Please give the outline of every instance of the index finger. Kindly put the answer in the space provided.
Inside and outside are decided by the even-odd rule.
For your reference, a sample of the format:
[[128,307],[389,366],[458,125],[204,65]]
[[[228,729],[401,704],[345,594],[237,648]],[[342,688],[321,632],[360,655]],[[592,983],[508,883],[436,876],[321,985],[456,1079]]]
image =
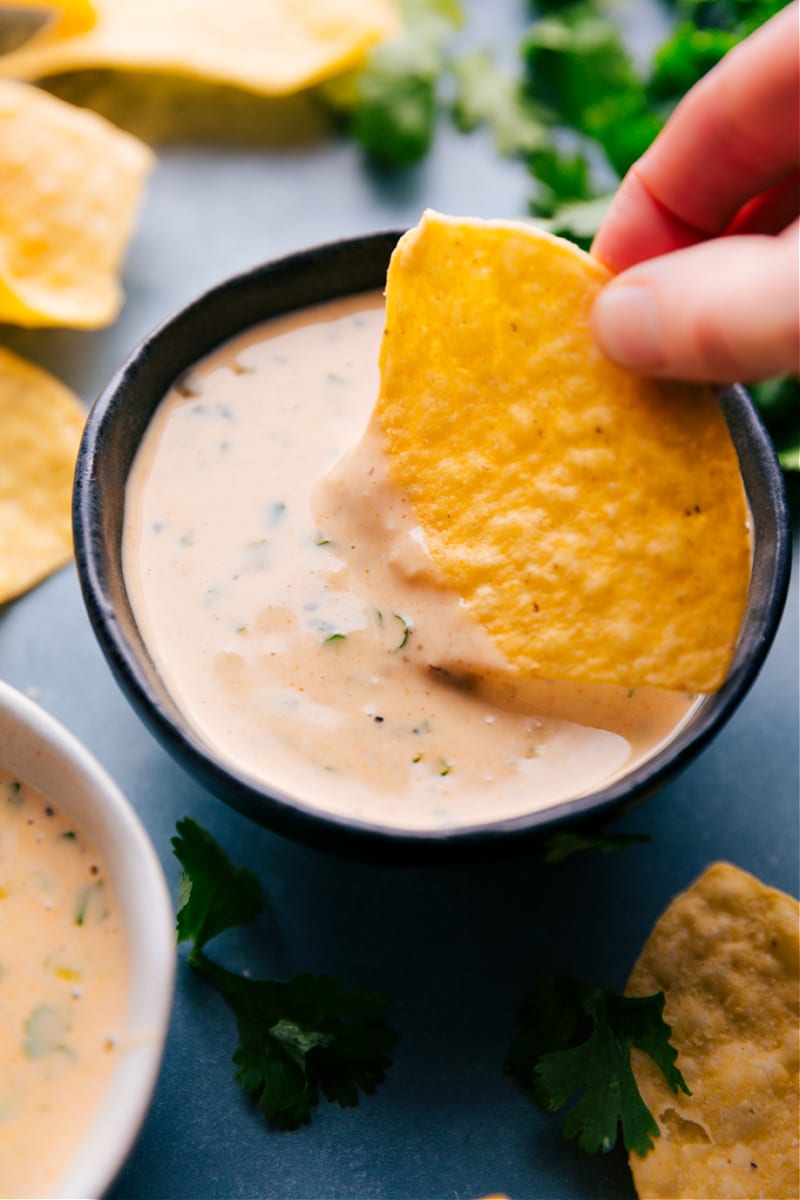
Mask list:
[[798,55],[798,6],[794,2],[733,50],[684,98],[655,142],[624,179],[592,247],[593,253],[615,271],[724,233],[744,203],[783,180],[797,166],[800,155],[800,61]]

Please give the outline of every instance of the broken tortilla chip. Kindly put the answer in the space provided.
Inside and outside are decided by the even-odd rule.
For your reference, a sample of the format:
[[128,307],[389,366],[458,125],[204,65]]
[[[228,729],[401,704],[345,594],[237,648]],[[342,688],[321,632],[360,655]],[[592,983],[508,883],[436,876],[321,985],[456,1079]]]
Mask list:
[[18,596],[68,561],[72,552],[71,519],[71,496],[74,466],[85,416],[79,401],[67,387],[39,368],[0,347],[0,571],[0,604]]
[[401,24],[397,0],[230,0],[225,4],[211,0],[96,0],[97,23],[89,30],[68,40],[44,31],[35,40],[0,60],[0,74],[31,80],[77,70],[98,68],[161,71],[230,83],[267,95],[283,95],[298,91],[358,65],[372,46],[400,31]]
[[729,863],[716,863],[668,907],[651,934],[629,980],[626,994],[641,996],[664,990],[664,1016],[672,1031],[670,1040],[679,1052],[678,1064],[692,1095],[673,1094],[653,1061],[634,1048],[632,1062],[640,1093],[660,1126],[660,1136],[646,1156],[629,1155],[636,1188],[641,1200],[757,1200],[795,1200],[800,1193],[798,1077],[800,974],[798,970],[799,907],[796,901]]
[[383,428],[393,476],[415,507],[431,557],[519,675],[710,693],[722,684],[731,663],[748,594],[751,556],[747,509],[738,461],[718,400],[709,388],[642,379],[603,358],[589,331],[591,302],[609,277],[605,268],[571,244],[519,223],[485,222],[427,213],[418,227],[402,236],[388,272],[386,324],[381,353],[381,389],[375,416]]
[[79,328],[95,328],[112,322],[121,307],[123,296],[117,274],[131,234],[144,179],[155,161],[151,151],[142,143],[91,112],[67,104],[32,86],[0,79],[0,320],[27,326],[56,325]]

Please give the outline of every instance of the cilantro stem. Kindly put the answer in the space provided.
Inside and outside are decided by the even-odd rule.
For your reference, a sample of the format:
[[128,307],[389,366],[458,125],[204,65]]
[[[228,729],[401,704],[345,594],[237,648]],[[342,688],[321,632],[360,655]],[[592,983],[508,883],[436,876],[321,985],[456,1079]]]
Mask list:
[[392,648],[392,652],[396,653],[405,648],[409,640],[413,626],[410,620],[407,619],[395,611],[392,615],[394,619],[401,623],[403,630],[402,640],[397,645]]

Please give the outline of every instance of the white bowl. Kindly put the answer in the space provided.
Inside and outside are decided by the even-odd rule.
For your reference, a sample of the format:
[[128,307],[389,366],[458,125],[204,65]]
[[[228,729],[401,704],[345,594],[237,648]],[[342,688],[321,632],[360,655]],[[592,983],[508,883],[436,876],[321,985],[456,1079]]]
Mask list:
[[82,1144],[77,1147],[55,1190],[54,1196],[89,1198],[100,1196],[109,1188],[131,1148],[145,1116],[155,1086],[169,1022],[175,967],[175,943],[173,910],[160,863],[141,822],[116,785],[82,745],[57,722],[27,698],[0,681],[0,764],[69,815],[95,846],[104,863],[115,890],[124,925],[130,967],[128,1005],[119,1056],[100,1109]]

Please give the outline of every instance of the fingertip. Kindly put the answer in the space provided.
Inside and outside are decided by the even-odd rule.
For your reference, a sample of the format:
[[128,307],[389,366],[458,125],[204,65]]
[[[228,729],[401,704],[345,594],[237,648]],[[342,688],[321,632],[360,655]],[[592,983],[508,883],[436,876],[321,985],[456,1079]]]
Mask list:
[[592,308],[591,325],[594,338],[605,355],[618,365],[644,373],[657,371],[665,365],[663,330],[658,298],[652,288],[641,282],[612,281],[600,293]]
[[615,197],[600,227],[594,237],[590,247],[590,254],[611,271],[615,271],[613,263],[613,246],[614,238],[612,214],[616,201]]
[[592,243],[590,253],[615,274],[638,261],[638,240],[637,232],[640,222],[641,202],[637,194],[640,187],[630,172],[619,186],[603,221]]
[[738,379],[761,379],[797,369],[800,333],[796,228],[777,238],[753,235],[720,239],[684,249],[638,266],[613,279],[598,295],[591,316],[592,331],[600,349],[615,363],[643,374],[669,378],[720,383]]

